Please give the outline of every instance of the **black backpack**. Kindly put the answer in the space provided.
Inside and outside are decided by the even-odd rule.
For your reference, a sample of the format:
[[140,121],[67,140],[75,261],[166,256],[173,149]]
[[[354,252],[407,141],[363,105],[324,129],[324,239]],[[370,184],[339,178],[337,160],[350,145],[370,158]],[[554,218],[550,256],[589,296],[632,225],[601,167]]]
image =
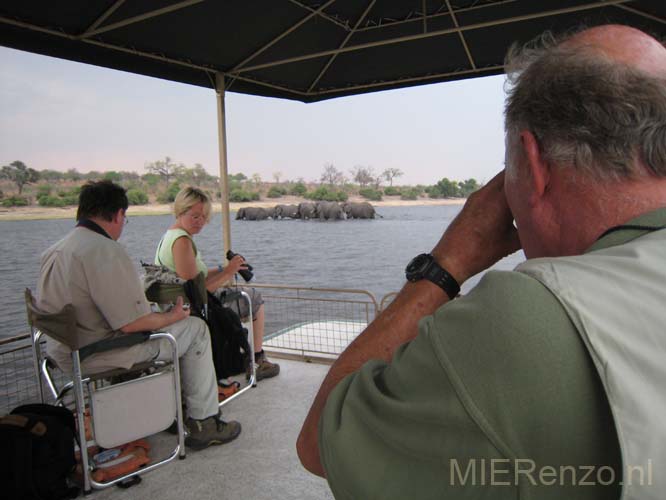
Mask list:
[[243,327],[238,314],[233,310],[223,305],[221,301],[212,294],[208,292],[208,308],[206,321],[209,327],[211,338],[212,353],[217,379],[225,378],[244,372],[250,352],[250,348],[247,337],[248,333],[247,329]]
[[12,500],[58,500],[78,496],[78,488],[68,487],[67,476],[74,470],[75,464],[74,445],[75,427],[73,414],[66,408],[43,404],[31,404],[15,408],[10,414],[0,418],[0,443],[2,459],[0,463],[0,481],[2,485],[3,497]]

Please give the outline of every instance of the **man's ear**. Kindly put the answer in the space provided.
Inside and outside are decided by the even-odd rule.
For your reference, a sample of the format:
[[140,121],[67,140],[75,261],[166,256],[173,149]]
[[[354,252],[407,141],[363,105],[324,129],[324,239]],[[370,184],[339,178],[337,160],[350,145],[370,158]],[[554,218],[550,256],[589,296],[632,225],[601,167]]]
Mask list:
[[528,130],[524,130],[520,132],[521,145],[528,170],[529,168],[531,182],[533,193],[536,197],[542,197],[547,190],[550,182],[550,167],[544,159],[540,150],[539,144],[535,136]]
[[112,222],[116,224],[121,223],[124,225],[124,223],[125,211],[122,209],[120,209],[113,215]]

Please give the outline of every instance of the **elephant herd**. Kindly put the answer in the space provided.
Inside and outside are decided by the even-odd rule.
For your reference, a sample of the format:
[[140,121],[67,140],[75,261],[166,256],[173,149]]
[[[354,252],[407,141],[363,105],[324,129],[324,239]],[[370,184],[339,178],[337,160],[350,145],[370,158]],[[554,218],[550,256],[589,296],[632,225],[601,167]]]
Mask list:
[[374,206],[367,202],[348,202],[342,203],[323,201],[318,202],[303,202],[297,205],[277,205],[273,208],[251,207],[240,208],[237,212],[236,216],[236,220],[264,220],[270,218],[274,220],[287,218],[294,219],[309,219],[332,220],[357,219],[374,219],[376,215],[381,216],[375,212]]

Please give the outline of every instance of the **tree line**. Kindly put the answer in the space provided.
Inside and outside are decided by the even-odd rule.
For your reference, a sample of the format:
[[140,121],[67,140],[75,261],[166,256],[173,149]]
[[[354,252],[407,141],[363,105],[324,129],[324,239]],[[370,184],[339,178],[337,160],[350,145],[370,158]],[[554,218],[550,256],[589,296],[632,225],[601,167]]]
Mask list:
[[[35,203],[41,206],[58,207],[76,205],[81,185],[88,180],[110,180],[124,186],[127,190],[129,202],[133,205],[140,205],[152,202],[168,203],[173,201],[178,191],[185,185],[195,185],[205,190],[213,198],[220,198],[219,178],[210,174],[199,164],[189,167],[168,157],[144,165],[145,173],[112,170],[104,172],[94,171],[84,173],[72,168],[64,172],[48,169],[36,170],[17,160],[0,168],[0,179],[4,180],[1,186],[7,190],[6,194],[0,188],[0,202],[4,207],[29,205]],[[357,195],[372,201],[379,201],[385,196],[397,196],[406,200],[416,200],[420,198],[445,198],[466,197],[481,186],[474,178],[458,181],[444,178],[432,185],[398,186],[393,182],[405,174],[400,168],[389,168],[377,173],[372,167],[357,165],[349,171],[349,176],[332,164],[327,162],[323,167],[318,181],[307,182],[302,178],[294,180],[285,179],[281,171],[272,173],[273,182],[265,182],[258,173],[248,176],[243,173],[230,174],[228,178],[229,201],[240,202],[258,201],[264,197],[274,199],[289,195],[320,201],[346,201],[351,196]],[[15,193],[10,195],[7,186],[15,188]]]

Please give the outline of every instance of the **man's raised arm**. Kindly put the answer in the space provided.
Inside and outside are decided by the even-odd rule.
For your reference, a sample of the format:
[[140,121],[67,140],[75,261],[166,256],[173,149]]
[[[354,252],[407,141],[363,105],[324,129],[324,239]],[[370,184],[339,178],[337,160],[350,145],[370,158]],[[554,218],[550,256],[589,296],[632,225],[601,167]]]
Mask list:
[[[418,323],[421,318],[431,314],[450,299],[445,292],[436,285],[426,280],[413,283],[407,283],[395,299],[347,348],[334,363],[322,384],[302,427],[297,443],[298,455],[304,467],[312,473],[323,477],[325,472],[320,461],[318,437],[318,424],[329,394],[344,377],[357,370],[370,359],[380,359],[390,362],[396,349],[401,345],[412,340],[418,334]],[[485,186],[470,197],[461,212],[449,226],[432,252],[437,262],[461,284],[470,277],[486,269],[503,257],[519,249],[520,245],[503,190],[504,175],[502,171]]]

